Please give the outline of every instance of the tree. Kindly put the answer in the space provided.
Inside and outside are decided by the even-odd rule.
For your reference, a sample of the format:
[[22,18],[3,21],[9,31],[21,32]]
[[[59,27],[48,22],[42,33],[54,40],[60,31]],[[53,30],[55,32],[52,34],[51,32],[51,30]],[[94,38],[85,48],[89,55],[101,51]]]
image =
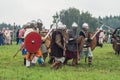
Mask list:
[[78,29],[79,31],[81,27],[84,22],[87,22],[90,26],[90,31],[94,31],[98,25],[97,24],[97,19],[93,17],[92,16],[91,14],[87,12],[82,12],[80,15],[80,11],[78,9],[74,8],[70,8],[66,10],[63,9],[63,10],[59,12],[59,16],[57,12],[56,15],[53,16],[53,22],[55,22],[56,18],[60,20],[61,22],[67,26],[67,28],[71,29],[73,21],[74,22],[76,22],[77,23],[79,28]]
[[75,22],[78,24],[79,23],[79,19],[80,13],[78,9],[74,8],[69,8],[68,10],[64,10],[60,11],[60,14],[58,16],[57,14],[53,16],[53,22],[55,22],[55,18],[59,18],[60,21],[64,24],[70,29],[72,27],[72,23]]
[[[1,23],[0,26],[0,30],[4,29],[2,28],[7,28],[7,27],[11,30],[13,30],[14,26],[14,25],[3,23]],[[17,26],[19,25],[16,25],[16,29],[20,29],[20,24],[19,26]]]
[[80,16],[80,23],[79,24],[81,27],[84,22],[85,22],[89,24],[90,30],[91,31],[96,31],[94,30],[98,27],[98,23],[97,25],[98,20],[96,18],[92,17],[92,15],[88,12],[82,12]]

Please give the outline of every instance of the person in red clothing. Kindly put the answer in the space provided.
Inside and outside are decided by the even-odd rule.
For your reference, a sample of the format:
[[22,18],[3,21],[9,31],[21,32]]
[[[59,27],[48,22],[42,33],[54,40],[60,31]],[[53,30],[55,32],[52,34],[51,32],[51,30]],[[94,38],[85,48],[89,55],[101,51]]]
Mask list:
[[27,27],[28,29],[29,25],[27,24],[22,26],[24,27],[23,28],[19,30],[18,36],[19,40],[19,44],[23,43],[22,42],[22,38],[24,37],[24,34],[26,30]]

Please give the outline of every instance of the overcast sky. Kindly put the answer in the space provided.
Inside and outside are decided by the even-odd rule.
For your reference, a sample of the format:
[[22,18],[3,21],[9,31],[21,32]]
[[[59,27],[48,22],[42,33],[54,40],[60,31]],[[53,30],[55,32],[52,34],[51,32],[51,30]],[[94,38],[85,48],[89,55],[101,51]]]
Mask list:
[[120,15],[120,0],[0,0],[0,23],[4,22],[7,23],[13,24],[14,22],[18,25],[22,25],[33,20],[41,19],[43,22],[44,26],[50,27],[49,26],[52,22],[52,16],[57,12],[61,11],[63,9],[68,9],[70,7],[74,7],[80,10],[81,11],[87,11],[92,14],[92,16],[96,17],[100,16],[105,17],[103,16],[116,15]]

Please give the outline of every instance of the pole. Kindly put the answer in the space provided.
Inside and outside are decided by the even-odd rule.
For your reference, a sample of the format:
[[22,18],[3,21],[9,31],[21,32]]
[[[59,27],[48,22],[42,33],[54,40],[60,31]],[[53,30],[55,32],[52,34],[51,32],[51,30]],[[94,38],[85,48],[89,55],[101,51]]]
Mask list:
[[15,21],[13,27],[14,27],[13,30],[13,40],[15,41],[16,34],[16,30]]
[[52,32],[53,28],[51,28],[45,37],[45,39],[48,37],[51,32]]
[[98,29],[99,30],[95,32],[95,34],[90,38],[93,39],[94,38],[103,26],[103,25]]

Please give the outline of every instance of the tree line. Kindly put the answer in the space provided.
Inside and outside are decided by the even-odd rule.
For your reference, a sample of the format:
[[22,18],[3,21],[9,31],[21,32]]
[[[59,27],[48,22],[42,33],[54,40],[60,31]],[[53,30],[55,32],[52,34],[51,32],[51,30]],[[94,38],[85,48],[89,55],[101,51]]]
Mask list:
[[8,24],[3,22],[3,23],[0,24],[0,30],[2,30],[4,28],[9,28],[11,30],[17,30],[21,28],[20,25],[14,25]]
[[78,24],[78,30],[80,30],[82,26],[83,23],[86,22],[88,23],[90,27],[90,31],[95,31],[97,27],[98,29],[101,25],[105,24],[104,25],[110,26],[109,27],[114,29],[118,27],[120,27],[120,16],[111,16],[113,15],[104,17],[103,18],[99,16],[98,18],[92,16],[92,14],[91,14],[87,11],[88,12],[79,11],[79,9],[74,8],[70,8],[68,9],[64,10],[66,9],[64,9],[59,12],[56,12],[54,16],[53,14],[53,23],[58,23],[56,22],[60,21],[66,25],[67,27],[67,28],[71,29],[72,27],[72,23],[75,22]]
[[[92,16],[92,14],[91,14],[87,11],[88,12],[79,11],[79,9],[74,8],[70,8],[68,9],[64,9],[59,12],[57,12],[52,16],[53,18],[53,24],[58,22],[59,21],[60,21],[67,26],[67,28],[71,29],[72,27],[72,23],[75,22],[78,24],[78,30],[80,30],[82,26],[83,23],[86,22],[88,23],[90,27],[90,31],[95,31],[97,27],[98,28],[103,24],[104,24],[110,27],[111,28],[116,29],[114,28],[120,27],[120,16],[111,16],[113,15],[103,17],[103,18],[99,16],[98,18]],[[3,23],[0,24],[0,29],[4,28],[8,28],[7,27],[12,30],[14,29],[18,29],[21,27],[18,25],[14,25]]]

